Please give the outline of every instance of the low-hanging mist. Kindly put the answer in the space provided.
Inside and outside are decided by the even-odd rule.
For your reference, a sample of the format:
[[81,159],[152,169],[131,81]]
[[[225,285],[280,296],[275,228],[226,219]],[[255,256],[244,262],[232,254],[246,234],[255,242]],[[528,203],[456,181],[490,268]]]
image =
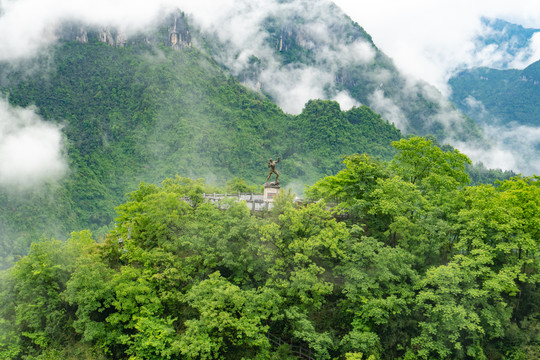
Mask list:
[[[363,104],[370,106],[405,133],[424,134],[435,133],[439,140],[456,146],[464,143],[463,138],[473,133],[467,120],[448,103],[441,93],[417,78],[407,77],[395,71],[392,61],[379,51],[369,36],[360,28],[351,27],[351,22],[338,7],[325,0],[309,1],[304,0],[255,2],[242,0],[231,0],[215,4],[208,0],[193,2],[181,0],[164,0],[156,2],[94,2],[91,7],[84,1],[51,0],[45,11],[38,11],[34,0],[20,0],[4,3],[0,20],[0,33],[9,35],[0,39],[0,60],[10,61],[31,57],[48,50],[56,40],[56,30],[65,21],[78,21],[89,26],[114,27],[127,37],[149,29],[173,9],[180,9],[186,13],[190,26],[205,39],[214,38],[219,42],[203,43],[194,35],[194,44],[210,50],[215,58],[224,65],[246,85],[270,96],[286,113],[299,114],[307,101],[316,98],[337,100],[345,110]],[[478,155],[486,145],[476,146],[477,140],[465,142],[473,161],[485,161]],[[435,104],[431,113],[419,113],[411,104],[426,100]],[[484,26],[477,29],[475,34],[485,34],[491,31]],[[367,69],[359,79],[349,80],[361,69]],[[359,93],[358,81],[366,85]]]
[[33,109],[12,107],[6,100],[0,98],[0,186],[20,189],[24,189],[38,185],[45,181],[56,180],[63,176],[67,170],[67,164],[64,152],[64,146],[60,127],[50,122],[45,122]]

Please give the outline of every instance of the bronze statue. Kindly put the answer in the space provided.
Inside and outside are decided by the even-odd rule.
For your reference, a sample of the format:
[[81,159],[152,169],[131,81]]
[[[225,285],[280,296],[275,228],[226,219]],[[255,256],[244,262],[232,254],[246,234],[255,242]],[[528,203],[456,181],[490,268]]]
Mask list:
[[275,182],[276,184],[280,184],[279,183],[278,179],[279,175],[275,168],[276,164],[280,162],[280,157],[278,157],[277,161],[273,161],[272,159],[269,159],[268,168],[270,168],[268,177],[267,178],[266,183],[269,180],[273,172],[274,173],[276,174]]

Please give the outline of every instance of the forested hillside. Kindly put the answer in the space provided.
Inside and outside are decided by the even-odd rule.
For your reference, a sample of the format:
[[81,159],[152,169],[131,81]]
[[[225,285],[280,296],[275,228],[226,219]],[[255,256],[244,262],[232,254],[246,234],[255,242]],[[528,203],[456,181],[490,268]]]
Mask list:
[[90,34],[88,43],[67,41],[57,45],[52,58],[45,57],[14,68],[8,64],[2,64],[0,80],[1,91],[11,104],[22,107],[35,106],[39,115],[48,121],[62,124],[66,142],[70,171],[63,180],[20,193],[9,188],[0,188],[0,244],[0,256],[4,265],[11,263],[16,255],[25,255],[31,241],[51,237],[64,238],[72,231],[90,228],[100,237],[105,233],[114,216],[114,207],[126,200],[124,194],[137,188],[139,181],[158,183],[164,178],[177,175],[206,178],[209,182],[223,184],[235,177],[241,177],[251,184],[262,184],[266,176],[266,163],[270,157],[282,156],[280,169],[289,183],[297,180],[300,190],[304,183],[312,183],[322,175],[334,173],[339,170],[342,154],[364,152],[387,159],[394,154],[389,142],[400,138],[400,131],[365,106],[342,112],[337,102],[318,100],[309,101],[299,116],[288,115],[262,95],[247,89],[226,73],[210,58],[193,47],[181,49],[137,43],[124,47],[114,47],[100,42]]
[[[369,34],[329,2],[319,1],[312,7],[302,1],[274,3],[282,11],[266,13],[247,33],[256,35],[247,50],[220,33],[199,24],[196,19],[178,11],[164,17],[154,28],[127,38],[116,29],[66,21],[55,29],[58,40],[55,46],[36,57],[16,63],[0,63],[0,93],[15,109],[34,109],[41,118],[62,128],[69,171],[62,179],[19,192],[8,186],[0,186],[0,268],[7,266],[28,250],[30,242],[42,238],[66,238],[71,230],[91,229],[98,238],[107,232],[114,215],[113,208],[126,199],[124,194],[135,189],[140,181],[158,183],[164,178],[179,174],[193,178],[202,177],[214,184],[241,177],[249,184],[259,186],[265,178],[265,163],[271,157],[281,156],[280,169],[296,192],[301,192],[304,185],[340,170],[342,155],[353,153],[365,153],[388,160],[394,153],[389,143],[403,136],[397,127],[422,135],[432,134],[437,138],[479,139],[480,135],[472,122],[461,115],[437,91],[425,84],[411,83],[399,73],[389,58],[376,48]],[[336,102],[327,100],[343,97],[357,105],[344,112]],[[492,173],[482,168],[474,170],[476,180],[493,180]],[[302,110],[296,115],[285,112],[279,107],[287,102]],[[237,21],[250,14],[251,8],[240,6]],[[316,97],[299,103],[304,91]]]
[[[311,98],[340,99],[345,103],[365,104],[394,124],[406,134],[433,135],[440,141],[479,141],[483,136],[476,128],[474,122],[463,115],[434,87],[424,82],[409,78],[398,70],[391,59],[379,49],[367,32],[328,0],[315,0],[311,1],[293,0],[289,1],[270,1],[268,6],[253,7],[248,4],[238,4],[230,14],[224,14],[216,25],[196,27],[200,32],[206,51],[240,80],[245,83],[259,89],[288,113],[297,113],[304,102]],[[237,34],[237,23],[249,18],[250,27],[241,29],[246,34]]]
[[[503,124],[517,123],[523,125],[540,126],[540,80],[540,60],[522,70],[512,69],[502,70],[486,68],[477,68],[461,72],[449,80],[452,90],[452,99],[459,107],[463,111],[478,121],[498,121]],[[478,102],[482,104],[482,110],[477,107]]]
[[[55,40],[23,60],[0,62],[0,130],[14,131],[37,123],[49,125],[63,137],[59,156],[68,170],[43,182],[16,174],[6,183],[0,170],[0,360],[151,359],[536,359],[540,357],[539,227],[540,189],[538,176],[526,177],[473,165],[468,158],[442,140],[483,147],[489,139],[432,86],[404,77],[372,41],[371,36],[327,0],[275,1],[258,3],[238,2],[210,22],[176,11],[126,36],[114,26],[61,18],[42,37]],[[271,210],[251,213],[244,203],[225,200],[218,206],[204,200],[202,193],[259,190],[266,179],[268,158],[278,158],[282,189]],[[535,87],[536,71],[533,66],[525,75]],[[32,119],[4,126],[24,113]],[[295,193],[304,192],[304,200],[294,201]]]
[[[14,359],[296,359],[300,353],[318,359],[539,359],[540,351],[539,231],[540,195],[539,177],[515,178],[493,185],[467,186],[469,179],[465,169],[470,160],[457,150],[443,149],[425,138],[408,138],[392,143],[397,152],[390,162],[359,154],[346,156],[344,169],[317,182],[307,193],[314,202],[298,207],[283,189],[270,212],[252,215],[244,203],[230,202],[226,211],[204,201],[201,194],[212,190],[203,181],[180,177],[165,180],[161,185],[142,183],[117,210],[116,227],[109,232],[104,243],[96,243],[89,231],[74,232],[66,242],[44,241],[33,244],[30,253],[2,275],[0,283],[0,358]],[[329,211],[324,199],[340,203]]]

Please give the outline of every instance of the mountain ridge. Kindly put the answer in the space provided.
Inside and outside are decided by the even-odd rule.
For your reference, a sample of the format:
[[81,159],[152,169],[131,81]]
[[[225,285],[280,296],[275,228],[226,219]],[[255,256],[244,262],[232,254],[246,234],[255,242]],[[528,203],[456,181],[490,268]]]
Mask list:
[[[222,184],[234,177],[242,177],[250,183],[263,183],[265,161],[270,157],[283,154],[281,169],[291,181],[310,182],[327,173],[340,170],[341,154],[367,152],[387,158],[391,156],[390,142],[401,137],[400,132],[366,106],[342,112],[338,104],[331,101],[313,100],[298,118],[284,113],[274,104],[259,94],[240,85],[237,80],[225,74],[211,58],[194,48],[179,50],[164,47],[160,49],[133,46],[115,47],[99,42],[97,38],[87,43],[65,42],[55,50],[55,68],[45,64],[48,71],[30,76],[12,71],[5,75],[9,80],[0,87],[11,103],[19,107],[35,106],[46,121],[63,120],[71,171],[57,186],[45,187],[43,191],[21,196],[4,189],[0,193],[0,199],[4,205],[0,213],[4,258],[25,253],[29,243],[43,237],[63,237],[71,231],[90,227],[99,237],[113,221],[114,207],[125,199],[124,194],[135,188],[140,181],[155,183],[179,173],[192,177],[205,177],[208,181]],[[304,123],[316,118],[322,119],[309,124],[314,133],[303,134]],[[330,127],[322,120],[330,117],[337,120],[337,128]],[[317,148],[302,146],[316,138]],[[339,140],[330,146],[326,133]],[[369,133],[374,128],[379,129],[376,137]]]
[[[399,140],[404,134],[383,114],[357,101],[350,110],[343,111],[338,103],[328,97],[346,92],[346,96],[375,102],[398,117],[413,116],[408,129],[445,138],[458,120],[461,127],[456,136],[476,139],[479,135],[473,123],[455,110],[435,89],[422,84],[411,84],[397,72],[390,59],[370,45],[371,39],[366,32],[333,7],[333,15],[337,25],[328,26],[315,23],[315,29],[299,43],[297,35],[284,51],[303,54],[310,40],[318,40],[325,53],[310,52],[316,67],[273,56],[282,54],[277,43],[262,32],[260,41],[274,44],[270,55],[249,50],[238,53],[234,46],[190,23],[191,19],[180,12],[175,12],[149,32],[126,37],[112,27],[97,28],[70,22],[58,31],[62,39],[51,53],[15,67],[0,63],[0,91],[12,105],[22,107],[35,106],[39,115],[46,121],[63,125],[71,172],[57,184],[46,185],[43,189],[22,197],[5,188],[0,191],[0,200],[5,205],[0,213],[4,263],[10,264],[16,255],[24,254],[32,241],[52,237],[65,238],[70,231],[90,228],[98,237],[103,236],[114,222],[114,208],[141,182],[158,183],[177,174],[194,178],[203,177],[211,184],[222,184],[238,176],[253,184],[262,183],[266,174],[263,170],[268,158],[282,155],[281,170],[298,193],[303,186],[340,170],[343,155],[363,152],[388,160],[393,154],[392,141]],[[282,79],[287,86],[312,71],[331,82],[318,99],[307,99],[298,115],[286,113],[272,101],[272,91],[267,85]],[[245,67],[227,67],[230,54],[240,65],[246,64],[262,79],[260,91],[240,84]],[[315,14],[298,14],[294,7],[278,30],[286,29],[292,19],[303,30],[327,8],[321,5]],[[333,63],[346,48],[322,31],[329,28],[349,29],[354,35],[339,33],[334,36],[354,45],[352,54],[364,55],[360,60],[352,56]]]
[[448,81],[452,88],[452,99],[460,109],[474,117],[479,117],[474,115],[473,110],[469,105],[468,99],[473,98],[481,102],[487,112],[504,124],[515,122],[524,125],[540,126],[540,109],[537,105],[540,100],[540,61],[536,61],[522,70],[511,69],[501,70],[486,68],[478,68],[462,71]]

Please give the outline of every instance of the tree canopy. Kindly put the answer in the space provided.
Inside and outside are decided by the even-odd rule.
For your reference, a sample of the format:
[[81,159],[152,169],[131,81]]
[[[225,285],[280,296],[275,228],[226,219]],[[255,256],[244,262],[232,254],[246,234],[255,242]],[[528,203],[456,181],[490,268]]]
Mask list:
[[470,186],[464,169],[469,160],[457,151],[442,149],[424,138],[411,138],[395,142],[396,156],[389,163],[366,155],[352,155],[344,159],[345,169],[322,179],[306,191],[313,201],[299,206],[285,190],[279,194],[273,211],[251,214],[245,203],[225,200],[220,208],[203,200],[202,193],[211,189],[203,181],[180,177],[166,179],[161,185],[142,183],[117,210],[116,226],[102,242],[95,242],[88,231],[74,232],[68,241],[43,240],[32,245],[31,252],[2,274],[0,285],[0,358],[14,359],[297,359],[301,353],[317,359],[537,359],[540,355],[539,302],[540,184],[538,177],[517,177],[491,185]]

